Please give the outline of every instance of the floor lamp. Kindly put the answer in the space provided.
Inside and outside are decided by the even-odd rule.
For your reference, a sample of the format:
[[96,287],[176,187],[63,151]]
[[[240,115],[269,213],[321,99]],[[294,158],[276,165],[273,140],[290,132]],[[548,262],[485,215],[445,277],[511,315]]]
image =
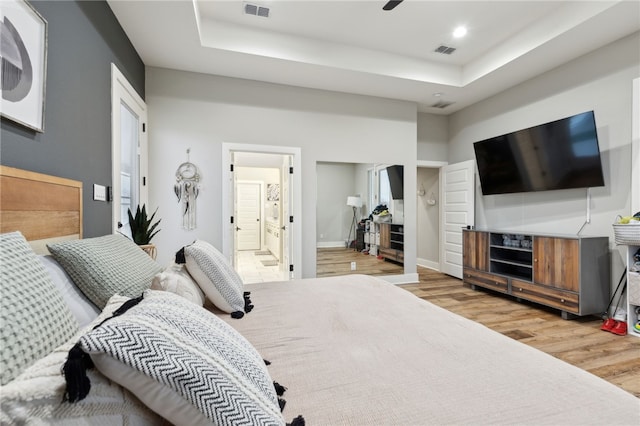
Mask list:
[[[353,216],[348,239],[348,244],[350,244],[352,240],[351,239],[351,233],[353,230],[354,240],[356,239],[356,225],[357,221],[356,216],[356,210],[362,207],[362,201],[360,196],[348,196],[347,202],[347,206],[352,207],[353,212]],[[357,248],[357,245],[358,244],[354,243],[354,252]]]

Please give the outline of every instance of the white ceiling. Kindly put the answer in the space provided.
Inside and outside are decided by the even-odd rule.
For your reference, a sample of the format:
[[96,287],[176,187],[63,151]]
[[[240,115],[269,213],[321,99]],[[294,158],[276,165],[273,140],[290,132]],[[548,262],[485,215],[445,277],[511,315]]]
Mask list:
[[[406,0],[390,12],[381,10],[386,0],[319,1],[301,0],[260,0],[253,2],[230,0],[125,1],[107,0],[111,8],[146,65],[312,88],[417,102],[419,111],[449,114],[632,33],[640,30],[640,1],[454,1]],[[245,2],[269,8],[269,18],[244,14]],[[468,28],[467,37],[454,39],[451,31],[461,24]],[[457,48],[450,56],[433,52],[440,44]],[[432,107],[438,100],[453,104],[442,109]]]

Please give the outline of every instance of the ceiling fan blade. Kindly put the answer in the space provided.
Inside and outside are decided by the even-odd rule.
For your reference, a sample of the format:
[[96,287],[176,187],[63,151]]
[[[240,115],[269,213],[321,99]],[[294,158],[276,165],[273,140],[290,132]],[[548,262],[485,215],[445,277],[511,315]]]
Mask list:
[[404,0],[390,0],[383,6],[383,10],[388,11],[392,10],[402,2]]

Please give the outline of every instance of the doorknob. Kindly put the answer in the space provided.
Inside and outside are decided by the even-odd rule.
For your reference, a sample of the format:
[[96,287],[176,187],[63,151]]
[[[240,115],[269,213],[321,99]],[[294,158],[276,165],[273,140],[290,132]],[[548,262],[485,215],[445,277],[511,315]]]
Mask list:
[[285,231],[286,229],[286,225],[283,225],[281,228],[281,230]]
[[236,229],[235,227],[236,231],[242,230],[241,229],[241,228],[237,226],[236,225]]
[[123,227],[123,225],[119,220],[117,223],[117,228],[119,229]]

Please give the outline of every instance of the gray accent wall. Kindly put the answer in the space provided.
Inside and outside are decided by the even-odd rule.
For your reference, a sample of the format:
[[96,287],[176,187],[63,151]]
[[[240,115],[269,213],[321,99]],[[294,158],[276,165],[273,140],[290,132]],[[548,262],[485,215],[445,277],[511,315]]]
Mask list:
[[144,99],[145,71],[144,64],[116,19],[107,3],[103,1],[32,1],[32,5],[48,21],[48,60],[46,86],[44,133],[38,133],[2,117],[0,140],[0,162],[4,165],[82,181],[84,185],[83,199],[84,217],[84,237],[91,237],[111,233],[112,203],[93,201],[92,193],[93,183],[111,186],[111,62],[115,64]]

